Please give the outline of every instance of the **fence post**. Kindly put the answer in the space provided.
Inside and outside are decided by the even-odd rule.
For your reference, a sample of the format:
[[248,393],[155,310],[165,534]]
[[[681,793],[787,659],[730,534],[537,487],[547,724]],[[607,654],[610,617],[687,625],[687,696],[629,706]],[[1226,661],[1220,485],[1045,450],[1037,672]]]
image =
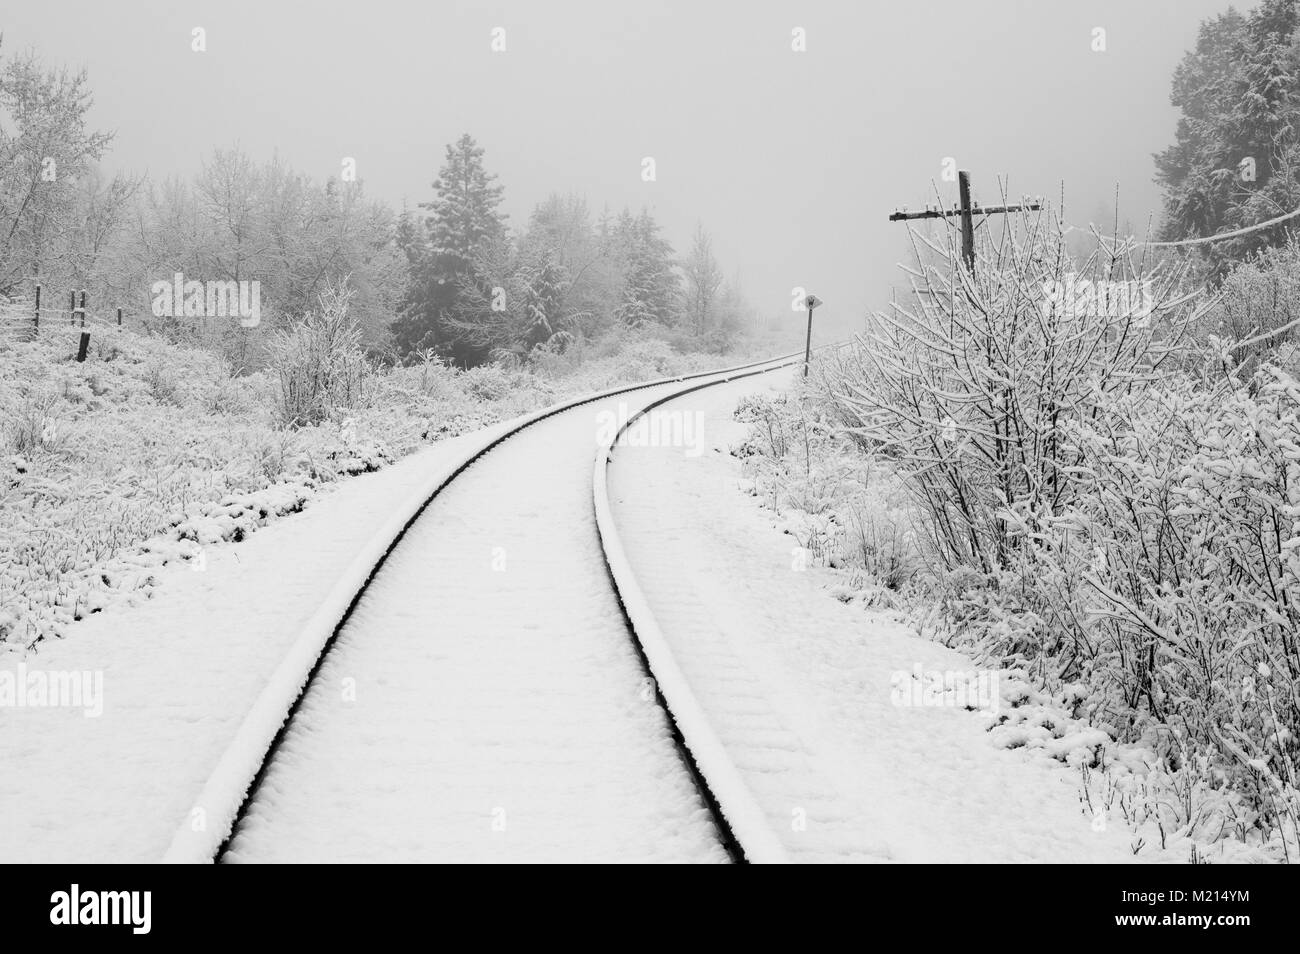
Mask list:
[[76,359],[79,363],[85,361],[87,353],[90,336],[90,332],[82,331],[80,335],[80,339],[78,351]]
[[35,290],[34,327],[34,333],[39,334],[40,309],[41,297],[41,291],[42,287],[40,283],[37,283]]
[[120,328],[122,324],[123,311],[121,307],[116,308],[117,326]]
[[69,309],[70,325],[76,325],[76,291],[75,289],[70,292],[70,304]]
[[86,303],[87,293],[85,289],[81,289],[80,308],[80,327],[85,328],[86,312]]

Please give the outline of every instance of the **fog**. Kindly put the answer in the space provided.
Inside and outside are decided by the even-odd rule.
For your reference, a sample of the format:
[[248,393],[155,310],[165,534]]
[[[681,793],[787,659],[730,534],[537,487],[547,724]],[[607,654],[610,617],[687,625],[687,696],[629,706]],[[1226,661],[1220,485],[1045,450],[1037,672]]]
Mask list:
[[[6,54],[33,46],[47,63],[87,68],[96,99],[94,124],[117,132],[106,167],[147,171],[154,177],[192,174],[212,147],[237,144],[255,158],[280,157],[317,178],[338,174],[343,157],[353,157],[368,192],[400,206],[426,200],[447,142],[468,131],[485,147],[487,167],[500,176],[512,225],[522,226],[534,204],[553,191],[583,193],[594,209],[648,206],[681,251],[698,222],[712,231],[719,260],[765,315],[803,321],[789,306],[796,285],[822,297],[818,335],[839,335],[885,301],[905,246],[905,225],[886,221],[896,206],[924,204],[947,156],[973,173],[976,199],[995,200],[999,175],[1008,177],[1012,194],[1066,195],[1066,219],[1083,225],[1120,190],[1121,215],[1141,229],[1160,208],[1150,155],[1171,143],[1176,116],[1168,101],[1171,73],[1205,17],[1228,8],[1224,0],[1090,0],[1086,3],[950,0],[901,3],[807,3],[565,2],[181,3],[160,2],[9,4],[3,26]],[[191,50],[191,30],[206,30],[206,52]],[[1106,30],[1106,50],[1092,50],[1096,27]],[[492,50],[493,29],[504,29],[505,51]],[[655,181],[641,176],[646,156],[655,159]],[[795,28],[803,30],[806,50],[792,50]],[[939,182],[944,198],[955,197],[955,183]]]

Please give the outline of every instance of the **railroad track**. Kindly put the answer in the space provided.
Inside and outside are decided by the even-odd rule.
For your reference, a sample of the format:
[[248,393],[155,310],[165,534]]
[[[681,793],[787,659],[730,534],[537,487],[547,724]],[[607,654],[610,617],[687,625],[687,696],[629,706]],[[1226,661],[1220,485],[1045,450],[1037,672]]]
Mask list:
[[[799,354],[619,389],[558,405],[493,430],[426,493],[396,529],[381,529],[378,543],[312,623],[245,721],[168,850],[166,861],[409,860],[515,860],[562,860],[785,861],[784,851],[684,681],[629,567],[610,509],[604,470],[619,439],[646,412],[686,393],[796,364]],[[571,479],[545,482],[549,470],[591,441],[591,411],[636,392],[647,398],[595,455],[590,489]],[[519,486],[519,468],[532,465],[544,491],[506,505],[506,491]],[[546,544],[515,529],[554,520]]]

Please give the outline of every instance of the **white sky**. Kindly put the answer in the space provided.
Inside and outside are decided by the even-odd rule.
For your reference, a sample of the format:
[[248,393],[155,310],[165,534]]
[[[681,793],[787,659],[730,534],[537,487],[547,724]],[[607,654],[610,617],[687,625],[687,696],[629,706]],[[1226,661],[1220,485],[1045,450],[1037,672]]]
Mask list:
[[[712,230],[719,259],[765,313],[790,315],[790,288],[803,285],[827,302],[818,315],[827,331],[884,304],[904,246],[904,226],[886,221],[894,207],[922,205],[946,155],[972,171],[977,199],[993,201],[997,174],[1009,175],[1013,192],[1056,196],[1065,180],[1068,219],[1084,223],[1120,183],[1122,214],[1141,227],[1159,205],[1151,154],[1171,143],[1176,116],[1168,101],[1171,73],[1205,17],[1228,9],[1226,0],[881,0],[826,2],[559,0],[477,4],[428,0],[352,2],[7,0],[2,26],[6,54],[34,46],[48,63],[87,67],[96,97],[94,121],[118,133],[108,165],[164,175],[192,173],[212,146],[236,144],[259,159],[277,152],[292,165],[323,179],[352,155],[369,192],[397,204],[426,200],[446,143],[469,131],[485,148],[488,168],[500,175],[512,224],[523,225],[532,206],[552,190],[584,193],[594,208],[649,205],[681,251],[698,221]],[[491,29],[505,27],[508,51],[490,52]],[[207,52],[192,53],[190,30],[207,29]],[[1091,52],[1092,29],[1107,29],[1107,52]],[[658,181],[641,181],[642,157],[656,159]],[[793,27],[807,32],[807,53],[790,51]]]

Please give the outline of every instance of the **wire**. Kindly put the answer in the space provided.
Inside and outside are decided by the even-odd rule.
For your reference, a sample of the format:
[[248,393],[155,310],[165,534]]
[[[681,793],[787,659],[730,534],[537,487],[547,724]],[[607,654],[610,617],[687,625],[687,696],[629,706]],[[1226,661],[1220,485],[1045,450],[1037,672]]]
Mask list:
[[[1293,211],[1266,221],[1227,232],[1184,240],[1164,242],[1156,241],[1146,241],[1137,243],[1151,247],[1174,247],[1200,245],[1236,237],[1267,228],[1296,217],[1300,215],[1300,207]],[[1082,231],[1086,230],[1075,226],[1067,226],[1064,232]],[[1089,224],[1087,231],[1091,232],[1099,232],[1095,225]],[[1118,235],[1109,238],[1118,239]]]

